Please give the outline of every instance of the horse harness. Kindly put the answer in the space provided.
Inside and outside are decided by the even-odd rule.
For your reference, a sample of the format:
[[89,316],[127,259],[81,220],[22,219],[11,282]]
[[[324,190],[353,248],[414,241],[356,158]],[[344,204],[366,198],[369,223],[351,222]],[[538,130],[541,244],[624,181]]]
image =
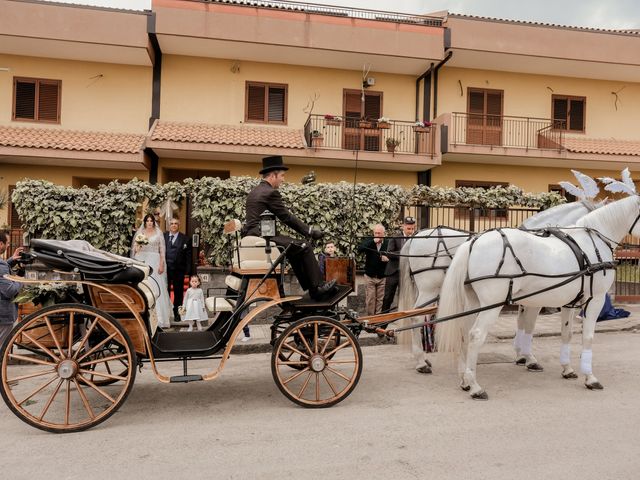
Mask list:
[[[473,233],[463,230],[452,229],[448,227],[444,227],[440,225],[436,227],[432,233],[424,237],[416,237],[426,239],[437,238],[436,249],[434,253],[423,255],[415,255],[416,257],[427,258],[432,258],[432,262],[430,266],[415,270],[410,270],[410,275],[413,277],[418,274],[426,271],[437,270],[447,270],[449,266],[437,266],[435,265],[438,259],[442,257],[447,257],[452,260],[455,252],[452,253],[447,246],[444,240],[446,238],[466,238],[467,241],[473,237]],[[462,234],[453,236],[449,235],[443,235],[442,230],[443,228],[447,228],[451,230],[456,230]],[[433,234],[437,232],[437,236]],[[413,255],[405,255],[411,257]]]
[[[509,278],[509,288],[507,297],[503,303],[489,306],[483,309],[495,308],[500,305],[510,305],[520,300],[546,292],[563,286],[579,278],[581,279],[580,291],[574,299],[563,307],[570,308],[586,308],[593,297],[589,296],[583,303],[579,303],[585,298],[585,277],[589,277],[589,292],[593,292],[593,278],[595,273],[602,271],[605,276],[607,270],[615,269],[617,262],[604,262],[595,242],[594,235],[604,241],[609,246],[611,253],[613,249],[608,239],[595,230],[588,228],[582,228],[587,234],[592,243],[597,259],[597,263],[592,262],[578,244],[575,239],[557,227],[549,227],[544,229],[530,230],[523,230],[527,232],[543,238],[554,237],[567,245],[576,258],[580,270],[566,274],[552,275],[527,272],[514,250],[506,234],[501,228],[493,229],[501,235],[503,243],[502,257],[494,275],[488,275],[471,279],[467,276],[465,286],[481,280],[500,278]],[[513,280],[527,275],[548,278],[566,278],[559,283],[531,293],[517,297],[513,297]],[[512,275],[502,274],[500,272],[506,258],[508,250],[522,273]],[[479,236],[471,239],[470,254],[475,243]],[[636,221],[640,219],[640,214]]]

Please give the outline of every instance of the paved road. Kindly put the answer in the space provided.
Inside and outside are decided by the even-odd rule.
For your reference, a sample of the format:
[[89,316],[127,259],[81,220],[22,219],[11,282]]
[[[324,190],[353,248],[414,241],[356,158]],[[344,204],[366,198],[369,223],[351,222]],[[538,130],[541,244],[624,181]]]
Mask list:
[[[492,398],[487,402],[473,402],[458,387],[451,365],[439,359],[434,376],[415,374],[398,346],[385,346],[364,349],[365,367],[359,386],[347,400],[329,410],[308,410],[293,405],[280,394],[271,378],[268,354],[256,354],[233,357],[221,378],[215,382],[184,385],[164,385],[156,382],[147,368],[138,378],[131,396],[117,414],[95,429],[78,434],[54,435],[31,428],[14,417],[4,405],[0,405],[0,462],[3,478],[20,479],[58,478],[65,479],[276,479],[296,478],[307,479],[505,479],[637,479],[640,466],[640,417],[637,410],[640,391],[640,333],[626,332],[597,335],[594,351],[595,372],[606,388],[600,392],[587,391],[580,381],[561,380],[557,366],[558,337],[536,339],[538,358],[547,367],[543,373],[528,373],[508,363],[481,364],[478,377]],[[501,360],[511,353],[507,341],[485,346],[485,359]],[[576,366],[578,349],[576,342],[573,355]]]

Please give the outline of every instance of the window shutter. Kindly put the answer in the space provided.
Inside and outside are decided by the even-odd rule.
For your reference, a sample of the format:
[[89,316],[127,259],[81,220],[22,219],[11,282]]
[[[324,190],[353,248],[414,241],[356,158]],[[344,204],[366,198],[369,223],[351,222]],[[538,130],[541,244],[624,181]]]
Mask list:
[[268,122],[285,122],[285,99],[286,95],[285,88],[281,87],[269,87],[268,92]]
[[59,83],[47,82],[39,81],[38,104],[38,120],[57,122],[59,121]]
[[10,229],[22,229],[22,223],[19,217],[15,204],[11,201],[11,197],[13,192],[15,188],[15,185],[10,185],[8,191],[9,192],[8,196],[9,200],[8,205],[9,203],[9,207],[8,216],[9,214],[8,222]]
[[482,91],[475,91],[471,90],[469,93],[469,104],[468,113],[473,114],[484,115],[485,111],[484,92]]
[[486,115],[493,115],[502,116],[502,92],[487,92],[486,97]]
[[345,93],[345,116],[352,118],[360,118],[362,112],[361,95],[356,93]]
[[553,101],[553,113],[554,127],[562,129],[566,128],[567,123],[568,111],[568,104],[567,99],[563,98],[554,98]]
[[267,88],[263,85],[248,85],[247,90],[247,119],[255,121],[265,121],[265,90]]
[[365,94],[364,117],[369,120],[376,120],[381,117],[381,97],[378,95],[369,95]]
[[575,100],[571,99],[569,103],[570,103],[569,117],[569,130],[584,131],[584,100]]
[[20,81],[16,80],[15,85],[15,105],[14,118],[19,119],[28,119],[35,120],[35,115],[36,85],[35,81]]

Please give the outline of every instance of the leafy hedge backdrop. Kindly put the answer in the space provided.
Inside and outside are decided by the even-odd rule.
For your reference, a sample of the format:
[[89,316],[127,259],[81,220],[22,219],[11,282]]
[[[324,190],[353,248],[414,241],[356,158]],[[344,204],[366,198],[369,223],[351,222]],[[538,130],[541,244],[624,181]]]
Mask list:
[[[180,206],[190,194],[192,201],[192,216],[201,224],[201,240],[210,246],[209,259],[213,264],[222,265],[227,261],[229,237],[222,235],[222,227],[228,219],[245,217],[244,203],[248,192],[258,183],[257,179],[249,177],[235,177],[224,180],[207,177],[197,180],[187,179],[181,183],[171,182],[163,185],[153,184],[135,179],[124,184],[115,181],[95,189],[60,186],[44,180],[25,180],[17,183],[11,199],[24,223],[24,227],[33,237],[67,239],[85,239],[98,248],[128,256],[133,229],[138,226],[142,212],[163,205],[169,200]],[[281,186],[281,193],[293,212],[307,223],[316,226],[327,233],[327,237],[336,240],[339,253],[350,253],[354,237],[369,235],[372,224],[381,223],[388,228],[394,227],[403,205],[449,205],[500,208],[519,206],[544,209],[565,202],[564,198],[554,193],[529,194],[514,186],[492,188],[488,190],[477,188],[452,188],[417,186],[409,189],[396,185],[356,184],[342,182],[303,185],[289,184]],[[286,232],[287,228],[280,226],[281,232]]]

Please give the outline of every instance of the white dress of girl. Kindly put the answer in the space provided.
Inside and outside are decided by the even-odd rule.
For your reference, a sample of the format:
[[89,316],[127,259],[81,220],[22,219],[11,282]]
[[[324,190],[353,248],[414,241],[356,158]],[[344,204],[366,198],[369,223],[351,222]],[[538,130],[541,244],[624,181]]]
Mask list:
[[208,316],[205,307],[205,301],[203,291],[201,288],[195,288],[191,287],[187,289],[183,304],[185,309],[185,313],[181,320],[186,321],[195,321],[200,322],[208,320]]
[[164,237],[160,229],[156,227],[154,234],[150,235],[146,234],[142,226],[135,235],[141,234],[146,235],[149,243],[145,245],[135,245],[135,239],[132,250],[134,259],[141,261],[152,267],[153,271],[151,277],[155,282],[151,282],[152,286],[157,286],[157,291],[153,291],[156,298],[155,308],[159,327],[166,328],[170,327],[170,316],[172,313],[171,303],[167,287],[167,280],[166,269],[162,274],[158,274],[161,258],[164,263],[165,255],[165,242]]

